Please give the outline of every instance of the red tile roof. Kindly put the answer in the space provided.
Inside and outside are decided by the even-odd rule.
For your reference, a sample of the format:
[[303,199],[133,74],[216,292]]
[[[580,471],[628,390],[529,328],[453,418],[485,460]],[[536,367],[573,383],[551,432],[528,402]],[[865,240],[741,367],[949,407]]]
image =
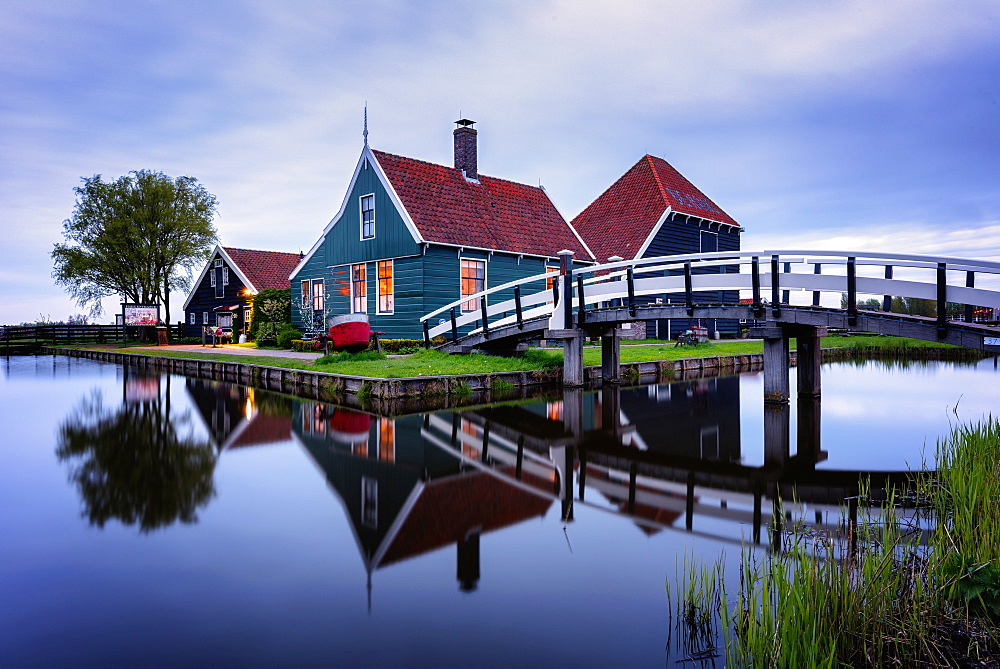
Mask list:
[[591,256],[541,188],[517,183],[480,174],[477,183],[466,180],[461,170],[378,151],[372,152],[425,241],[543,256],[554,256],[562,249],[574,250],[576,259],[591,260]]
[[647,154],[570,222],[594,253],[598,261],[606,262],[608,257],[616,255],[633,260],[668,206],[675,212],[738,227],[738,223],[722,210],[666,161]]
[[298,253],[292,253],[265,251],[223,247],[225,251],[243,274],[248,278],[255,290],[259,291],[264,289],[277,288],[289,288],[289,276],[302,258]]

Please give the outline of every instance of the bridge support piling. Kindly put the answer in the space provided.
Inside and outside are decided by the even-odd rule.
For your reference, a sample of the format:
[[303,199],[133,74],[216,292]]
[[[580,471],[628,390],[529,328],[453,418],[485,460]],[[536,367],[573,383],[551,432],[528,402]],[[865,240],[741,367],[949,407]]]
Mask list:
[[828,332],[827,327],[819,327],[799,326],[794,329],[793,334],[797,340],[797,384],[799,397],[819,397],[821,393],[821,337],[826,336]]
[[601,338],[602,370],[602,382],[607,383],[616,384],[620,382],[620,340],[617,328],[612,328],[610,333],[602,333]]
[[762,338],[764,345],[763,355],[764,371],[764,403],[788,403],[790,394],[789,373],[790,362],[788,337],[783,328],[778,327],[753,328],[751,336]]
[[571,387],[584,386],[583,345],[585,332],[578,329],[546,330],[545,339],[561,339],[563,343],[564,354],[563,381],[564,386]]

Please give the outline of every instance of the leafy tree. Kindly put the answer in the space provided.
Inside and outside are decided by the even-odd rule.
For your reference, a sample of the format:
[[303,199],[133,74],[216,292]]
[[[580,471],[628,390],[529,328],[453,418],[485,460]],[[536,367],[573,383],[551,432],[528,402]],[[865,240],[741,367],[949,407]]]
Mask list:
[[165,305],[165,320],[170,321],[169,300],[171,289],[189,286],[192,267],[206,260],[218,238],[212,222],[218,202],[194,177],[182,176],[173,179],[160,172],[134,171],[111,182],[105,182],[100,175],[82,179],[83,185],[74,189],[77,199],[72,216],[63,223],[63,235],[68,243],[56,244],[51,254],[54,261],[53,277],[83,308],[89,305],[91,316],[102,313],[101,299],[113,295],[120,295],[127,301],[146,304],[159,301]]
[[262,289],[253,299],[253,305],[249,333],[250,337],[259,343],[263,341],[276,341],[279,333],[285,325],[291,323],[290,289]]

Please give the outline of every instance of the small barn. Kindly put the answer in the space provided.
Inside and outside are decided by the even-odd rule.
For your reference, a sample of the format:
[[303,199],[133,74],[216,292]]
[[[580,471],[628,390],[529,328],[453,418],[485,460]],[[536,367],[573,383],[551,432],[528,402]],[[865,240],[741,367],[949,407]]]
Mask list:
[[[570,222],[601,263],[614,256],[629,260],[668,255],[740,250],[741,226],[664,159],[650,155],[645,155]],[[698,323],[692,320],[650,321],[645,323],[646,336],[669,339]],[[738,290],[696,294],[700,301],[720,303],[739,301]],[[713,331],[734,335],[739,327],[737,322],[711,320],[700,324]],[[640,303],[683,301],[683,295],[666,295],[637,298]],[[727,271],[728,267],[715,267],[701,271]]]
[[[304,331],[321,331],[333,316],[351,313],[366,314],[372,328],[391,338],[422,338],[421,316],[482,290],[557,268],[560,249],[574,250],[576,262],[592,263],[594,256],[550,201],[544,189],[481,174],[478,169],[477,134],[473,121],[461,118],[453,132],[454,165],[446,166],[375,150],[365,142],[341,206],[308,253],[290,274],[293,323]],[[479,311],[479,300],[471,298],[458,307],[463,312]],[[497,296],[496,300],[509,299],[513,294]]]
[[216,246],[211,257],[193,284],[184,304],[185,320],[185,336],[200,337],[204,327],[230,329],[234,335],[246,331],[250,320],[252,299],[261,290],[274,288],[285,289],[289,287],[288,275],[301,259],[301,254]]

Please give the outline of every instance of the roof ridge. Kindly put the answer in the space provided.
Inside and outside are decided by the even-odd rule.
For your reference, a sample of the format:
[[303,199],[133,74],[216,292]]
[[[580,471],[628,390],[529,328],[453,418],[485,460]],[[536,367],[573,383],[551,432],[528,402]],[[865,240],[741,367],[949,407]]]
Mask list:
[[[375,149],[371,149],[373,153],[415,162],[448,170],[458,172],[461,168],[450,167],[446,165],[416,158],[401,155]],[[534,189],[546,193],[545,189],[538,186],[499,177],[479,173],[477,177],[478,182],[484,179],[499,182],[509,183],[515,185]]]
[[295,252],[276,251],[261,249],[255,249],[240,247],[227,247],[224,246],[220,247],[228,251],[249,251],[259,253],[270,253],[274,254],[295,255],[299,254]]
[[658,172],[657,167],[653,160],[655,157],[647,153],[643,158],[645,159],[651,171],[661,197],[665,206],[670,206],[670,201],[663,183]]

